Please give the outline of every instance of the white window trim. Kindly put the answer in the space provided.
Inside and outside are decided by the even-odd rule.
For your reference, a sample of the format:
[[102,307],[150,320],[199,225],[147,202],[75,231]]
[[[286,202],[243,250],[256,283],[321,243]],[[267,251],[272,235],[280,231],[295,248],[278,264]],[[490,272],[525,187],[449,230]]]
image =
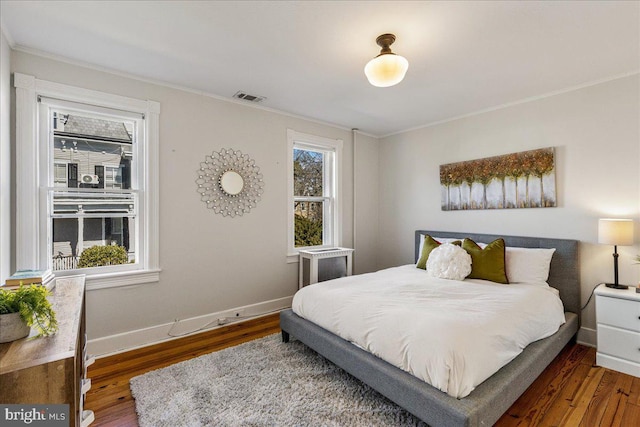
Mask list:
[[287,225],[288,229],[287,250],[287,263],[299,262],[299,251],[304,248],[295,248],[294,227],[294,216],[292,207],[294,203],[293,184],[294,186],[293,168],[291,167],[293,163],[293,150],[295,144],[305,145],[311,149],[315,147],[322,150],[330,149],[334,151],[335,166],[334,177],[334,191],[333,220],[330,229],[331,236],[329,240],[331,241],[331,245],[315,246],[314,248],[333,246],[340,246],[342,241],[342,201],[342,158],[343,140],[339,139],[334,139],[298,132],[291,129],[287,129],[287,201]]
[[[155,101],[135,99],[38,79],[33,76],[14,73],[14,83],[16,94],[16,265],[17,270],[32,269],[43,270],[47,268],[50,255],[46,244],[48,221],[41,221],[41,214],[47,210],[47,193],[41,190],[42,179],[48,179],[48,147],[39,148],[38,121],[38,98],[42,96],[113,109],[138,113],[144,115],[144,131],[146,135],[145,156],[138,160],[144,164],[142,176],[145,191],[140,195],[146,212],[138,212],[142,219],[142,256],[139,270],[131,271],[86,275],[87,290],[159,282],[159,263],[159,124],[160,104]],[[56,276],[62,276],[65,272],[56,272]],[[66,274],[78,274],[77,270]]]

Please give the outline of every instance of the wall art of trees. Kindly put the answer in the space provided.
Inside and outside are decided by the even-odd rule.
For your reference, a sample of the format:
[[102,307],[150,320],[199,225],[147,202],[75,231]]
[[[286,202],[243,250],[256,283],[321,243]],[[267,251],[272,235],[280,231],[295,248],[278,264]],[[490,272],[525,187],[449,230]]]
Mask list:
[[440,165],[441,205],[442,210],[500,209],[552,207],[556,207],[555,162],[555,151],[553,147],[473,160]]

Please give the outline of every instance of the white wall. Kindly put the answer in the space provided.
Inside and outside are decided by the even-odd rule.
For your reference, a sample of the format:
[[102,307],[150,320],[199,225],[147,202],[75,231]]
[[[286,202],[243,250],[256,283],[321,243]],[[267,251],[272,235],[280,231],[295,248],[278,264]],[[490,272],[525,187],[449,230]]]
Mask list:
[[[594,285],[613,280],[612,247],[597,244],[597,219],[603,217],[624,217],[638,220],[640,209],[640,122],[639,79],[637,74],[631,76],[477,115],[383,138],[380,142],[380,207],[379,216],[381,245],[379,253],[380,267],[413,262],[413,231],[418,228],[577,239],[581,241],[580,250],[582,298],[585,303]],[[457,211],[440,211],[439,165],[550,146],[556,147],[557,208],[536,209]],[[620,279],[622,283],[637,284],[640,270],[632,258],[640,250],[636,247],[620,247]],[[595,329],[594,311],[592,302],[583,313],[583,327]],[[636,241],[640,243],[640,223],[636,222]]]
[[[87,295],[88,332],[91,340],[170,323],[175,319],[184,319],[293,295],[297,287],[297,264],[286,264],[286,128],[345,141],[343,181],[343,246],[355,246],[355,271],[359,273],[413,261],[413,230],[420,228],[581,239],[581,276],[584,302],[596,283],[612,280],[612,248],[597,245],[597,218],[612,216],[638,218],[640,210],[639,83],[636,75],[445,123],[390,136],[380,140],[357,132],[355,163],[351,131],[193,93],[15,51],[11,58],[11,70],[47,80],[138,98],[161,102],[160,155],[160,177],[161,281],[157,284],[91,291]],[[556,147],[558,208],[541,209],[441,212],[438,165],[548,146]],[[242,218],[224,218],[207,210],[197,196],[194,183],[196,167],[206,154],[224,147],[239,149],[255,158],[265,177],[265,195],[255,210]],[[638,253],[638,247],[619,248],[621,282],[637,283],[640,267],[632,265],[632,256]],[[584,312],[583,327],[594,328],[593,302]],[[130,335],[129,346],[144,343],[145,330]],[[354,200],[354,169],[356,193]]]
[[10,100],[11,86],[10,63],[10,48],[7,40],[0,27],[0,282],[4,282],[5,279],[11,275],[10,267],[11,259],[11,252],[10,248],[11,236],[10,232],[11,228],[11,215],[10,211],[11,191],[11,167],[10,131],[11,125]]
[[357,249],[354,253],[354,271],[359,274],[378,270],[378,217],[379,201],[377,189],[379,185],[378,178],[379,161],[378,156],[379,146],[378,139],[357,132],[355,139],[355,167],[356,174],[355,191],[355,202],[356,222],[355,245]]
[[[185,91],[99,71],[13,50],[11,71],[33,75],[37,78],[142,99],[156,100],[161,103],[160,144],[160,261],[162,270],[160,283],[90,291],[87,295],[87,317],[89,338],[94,339],[165,324],[173,321],[291,296],[297,289],[297,263],[287,264],[287,173],[287,128],[306,133],[344,140],[343,177],[343,245],[353,247],[353,148],[351,131]],[[196,191],[196,170],[207,155],[222,148],[238,149],[254,158],[264,176],[265,191],[261,202],[247,215],[234,218],[222,217],[207,209]],[[359,212],[359,234],[365,235],[377,232],[377,217],[369,218],[369,208]],[[377,174],[377,165],[374,161],[357,165],[364,177]],[[358,179],[361,190],[368,193],[377,193],[375,182]],[[364,137],[369,147],[368,158],[377,156],[377,140]],[[127,341],[129,346],[141,344],[144,334],[139,338]],[[242,88],[229,88],[230,95]]]

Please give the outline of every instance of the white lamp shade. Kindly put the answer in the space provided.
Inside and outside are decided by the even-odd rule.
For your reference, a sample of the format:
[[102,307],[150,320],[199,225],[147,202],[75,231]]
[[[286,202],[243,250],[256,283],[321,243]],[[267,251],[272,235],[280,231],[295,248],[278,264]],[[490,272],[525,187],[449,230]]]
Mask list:
[[406,58],[392,53],[377,56],[367,63],[364,70],[365,74],[372,85],[378,87],[388,87],[397,84],[403,80],[408,69],[408,62]]
[[634,245],[633,224],[633,220],[629,219],[599,219],[598,228],[598,243],[603,244],[626,246]]

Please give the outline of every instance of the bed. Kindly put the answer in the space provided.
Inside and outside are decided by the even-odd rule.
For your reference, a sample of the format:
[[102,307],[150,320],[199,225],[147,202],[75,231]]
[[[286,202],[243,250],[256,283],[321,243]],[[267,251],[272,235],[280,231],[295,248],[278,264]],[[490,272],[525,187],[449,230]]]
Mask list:
[[291,310],[281,311],[280,322],[283,340],[287,343],[292,336],[430,425],[435,426],[492,426],[501,416],[532,383],[557,355],[567,343],[574,339],[579,327],[580,299],[578,252],[578,242],[574,240],[492,235],[485,234],[416,230],[415,235],[415,254],[418,261],[421,236],[426,235],[450,238],[469,238],[479,242],[489,242],[502,237],[507,246],[531,248],[555,248],[551,263],[548,281],[549,285],[558,290],[564,307],[566,321],[553,335],[530,344],[514,359],[476,387],[470,394],[460,399],[452,397],[410,374],[362,349],[348,341],[297,315]]

